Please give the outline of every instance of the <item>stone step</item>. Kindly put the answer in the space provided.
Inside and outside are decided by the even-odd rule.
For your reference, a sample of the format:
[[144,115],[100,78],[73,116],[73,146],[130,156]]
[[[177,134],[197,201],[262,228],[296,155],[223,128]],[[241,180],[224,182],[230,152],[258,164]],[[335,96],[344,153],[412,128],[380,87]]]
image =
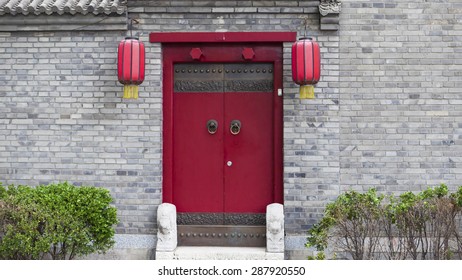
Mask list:
[[170,260],[174,259],[181,260],[284,260],[284,253],[268,253],[265,248],[261,247],[222,247],[200,246],[179,246],[172,252],[156,252],[156,259],[161,260]]

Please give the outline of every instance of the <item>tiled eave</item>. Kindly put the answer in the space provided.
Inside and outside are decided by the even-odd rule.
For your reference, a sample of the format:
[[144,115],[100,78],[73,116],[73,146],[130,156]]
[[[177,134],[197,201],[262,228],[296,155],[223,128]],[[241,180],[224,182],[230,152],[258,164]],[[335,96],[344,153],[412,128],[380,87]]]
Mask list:
[[107,15],[112,14],[123,14],[126,10],[127,4],[127,0],[0,0],[0,15],[39,15],[43,14],[50,15],[55,13],[60,15],[67,14],[75,15],[76,14],[92,14],[96,15],[103,14]]

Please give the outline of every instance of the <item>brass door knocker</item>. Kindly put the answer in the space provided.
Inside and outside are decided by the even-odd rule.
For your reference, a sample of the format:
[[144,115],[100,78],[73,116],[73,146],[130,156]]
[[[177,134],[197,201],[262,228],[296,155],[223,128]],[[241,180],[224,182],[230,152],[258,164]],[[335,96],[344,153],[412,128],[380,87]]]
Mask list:
[[231,120],[230,130],[231,134],[236,135],[240,133],[241,127],[241,122],[238,120],[233,120],[232,122]]
[[207,122],[207,129],[209,133],[213,135],[214,134],[217,132],[218,126],[218,122],[215,120],[212,119]]

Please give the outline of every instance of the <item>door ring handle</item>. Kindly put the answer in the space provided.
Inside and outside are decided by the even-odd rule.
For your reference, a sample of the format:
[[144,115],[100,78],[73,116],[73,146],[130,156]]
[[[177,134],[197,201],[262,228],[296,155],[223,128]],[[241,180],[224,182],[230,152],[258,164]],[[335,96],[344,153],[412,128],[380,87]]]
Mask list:
[[231,134],[236,135],[240,133],[241,127],[241,122],[238,120],[232,120],[230,126],[230,130]]
[[214,134],[217,132],[218,126],[218,122],[216,120],[212,119],[207,122],[207,129],[209,133],[213,135]]

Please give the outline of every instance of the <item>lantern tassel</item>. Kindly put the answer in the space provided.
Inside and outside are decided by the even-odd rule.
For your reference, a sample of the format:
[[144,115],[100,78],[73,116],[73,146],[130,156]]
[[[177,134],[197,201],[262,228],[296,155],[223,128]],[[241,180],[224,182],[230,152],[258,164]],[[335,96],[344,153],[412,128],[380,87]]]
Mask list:
[[124,99],[128,99],[130,98],[129,91],[129,87],[128,85],[124,85],[124,92],[123,97]]
[[138,97],[138,85],[124,85],[124,91],[123,98],[126,99],[137,99]]
[[310,85],[302,85],[304,86],[300,86],[300,92],[299,90],[300,95],[300,99],[313,99],[315,98],[314,91],[314,86]]

